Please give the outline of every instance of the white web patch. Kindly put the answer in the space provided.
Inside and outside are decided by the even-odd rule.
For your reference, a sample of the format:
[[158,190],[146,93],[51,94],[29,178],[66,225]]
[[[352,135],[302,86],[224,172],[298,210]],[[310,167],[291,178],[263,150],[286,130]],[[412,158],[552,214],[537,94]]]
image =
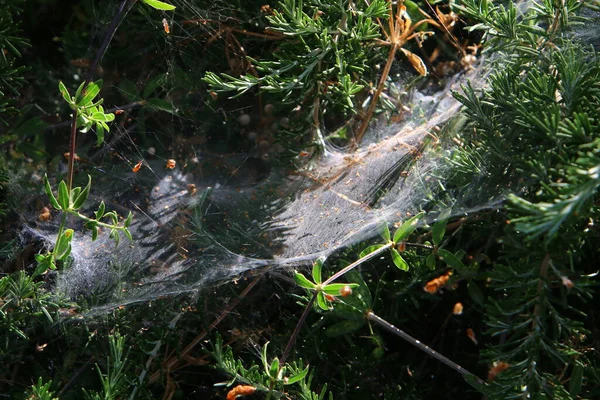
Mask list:
[[[160,14],[143,14],[157,27],[155,40],[164,57],[159,62],[166,66],[164,74],[150,80],[154,66],[140,72],[138,80],[145,84],[108,88],[131,99],[132,108],[115,122],[104,146],[80,164],[79,180],[87,171],[93,175],[92,194],[88,201],[88,214],[102,199],[122,216],[130,210],[135,214],[131,230],[135,242],[122,241],[116,248],[105,231],[95,242],[75,221],[71,267],[58,274],[56,290],[70,296],[93,294],[101,299],[97,312],[118,306],[201,290],[207,285],[230,280],[242,273],[266,266],[279,267],[310,263],[319,256],[332,254],[348,246],[373,237],[383,221],[393,224],[416,212],[440,191],[446,166],[440,159],[445,149],[430,150],[422,146],[433,131],[458,112],[459,105],[451,96],[451,90],[458,90],[460,81],[481,79],[479,71],[466,74],[432,97],[414,92],[412,106],[422,111],[399,124],[374,126],[365,139],[374,141],[351,154],[329,147],[325,155],[299,174],[268,167],[265,151],[258,145],[261,132],[256,132],[257,148],[244,154],[228,155],[204,151],[205,136],[216,127],[191,118],[199,104],[190,110],[179,109],[179,98],[189,94],[172,79],[177,73],[196,77],[194,70],[183,70],[178,61],[197,47],[207,48],[207,41],[197,38],[194,21],[205,27],[203,39],[218,37],[218,29],[206,23],[212,11],[198,11],[190,2],[174,1],[179,13],[165,19],[170,29],[167,34]],[[56,223],[41,224],[27,215],[24,231],[50,245],[56,230]],[[147,129],[148,119],[139,115],[145,109],[165,109]],[[196,135],[178,136],[177,129],[195,129]],[[463,204],[452,204],[454,215],[465,212]],[[142,135],[152,135],[151,145],[139,144]],[[479,208],[493,206],[497,200],[493,198]],[[153,95],[159,96],[164,102],[152,102]],[[82,138],[80,147],[89,142],[90,138]],[[223,120],[238,118],[225,113]],[[146,102],[138,111],[136,103]],[[188,87],[190,93],[198,87]]]

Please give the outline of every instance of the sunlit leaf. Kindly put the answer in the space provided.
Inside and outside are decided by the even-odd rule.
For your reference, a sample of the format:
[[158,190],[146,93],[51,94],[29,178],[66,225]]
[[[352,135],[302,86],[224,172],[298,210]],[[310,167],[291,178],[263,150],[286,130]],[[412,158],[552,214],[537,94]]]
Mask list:
[[46,174],[44,174],[43,182],[44,186],[44,190],[51,204],[55,209],[59,210],[62,208],[61,207],[58,202],[52,191],[48,178]]
[[58,191],[58,205],[59,203],[61,209],[66,210],[70,209],[69,208],[69,202],[70,198],[68,190],[65,181],[61,181],[59,184]]
[[321,290],[327,294],[335,296],[338,296],[343,288],[347,286],[351,288],[352,289],[357,288],[359,285],[356,283],[334,283],[332,284],[327,285]]
[[421,212],[404,222],[396,231],[394,235],[394,239],[393,240],[395,244],[407,238],[416,228],[420,218],[422,218],[425,214],[425,212]]
[[143,2],[152,7],[156,9],[161,10],[170,11],[175,9],[176,7],[167,3],[161,1],[155,0],[142,0]]
[[323,293],[321,291],[317,293],[317,303],[318,307],[325,311],[329,311],[329,307]]
[[297,271],[295,271],[294,278],[297,284],[301,287],[307,289],[315,289],[316,285],[308,280],[303,274]]
[[460,272],[465,270],[465,266],[456,255],[445,249],[439,249],[438,251],[438,255],[441,260],[442,260],[451,267],[456,270],[460,273]]
[[313,281],[318,284],[322,282],[322,268],[325,258],[323,257],[319,257],[314,263],[313,265],[312,272]]
[[76,210],[82,207],[83,205],[86,201],[88,197],[90,191],[91,185],[91,177],[92,176],[88,175],[88,182],[86,186],[76,198],[73,203],[73,209]]
[[284,382],[285,385],[290,385],[300,381],[307,375],[309,371],[309,367],[307,366],[306,368],[294,375],[292,375],[286,380]]
[[360,253],[359,257],[362,258],[375,251],[380,248],[384,246],[384,244],[376,244],[378,245],[373,245],[368,247],[365,249]]
[[379,231],[380,234],[383,239],[387,242],[391,241],[391,235],[388,226],[387,222],[384,221],[381,225]]
[[396,267],[404,271],[408,271],[409,268],[407,263],[404,259],[398,252],[395,248],[391,248],[391,252],[393,261]]

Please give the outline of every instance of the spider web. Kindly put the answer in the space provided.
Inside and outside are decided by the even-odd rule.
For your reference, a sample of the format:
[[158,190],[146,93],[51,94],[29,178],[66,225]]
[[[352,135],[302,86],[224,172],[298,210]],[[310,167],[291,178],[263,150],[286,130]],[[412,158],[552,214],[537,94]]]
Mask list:
[[[441,211],[433,200],[444,197],[464,199],[449,205],[454,215],[497,205],[500,192],[474,201],[472,196],[444,194],[444,176],[449,167],[443,160],[451,146],[437,139],[435,131],[458,113],[459,105],[450,94],[468,80],[476,87],[486,74],[483,68],[460,74],[437,92],[412,92],[409,104],[411,110],[400,123],[373,122],[360,149],[353,152],[332,147],[298,171],[290,171],[274,162],[282,149],[269,138],[287,116],[271,116],[266,126],[249,106],[233,101],[229,109],[212,109],[212,118],[206,118],[207,90],[198,82],[203,72],[194,68],[195,52],[216,52],[216,45],[235,46],[235,40],[219,27],[232,10],[217,2],[209,9],[202,9],[193,2],[176,0],[177,12],[168,14],[146,9],[129,11],[118,32],[141,19],[154,28],[148,41],[155,50],[141,65],[139,76],[128,76],[104,88],[105,103],[125,112],[119,114],[103,147],[92,147],[93,138],[80,136],[79,151],[88,151],[78,166],[77,182],[82,183],[87,172],[94,177],[87,214],[102,200],[121,215],[134,214],[131,232],[135,241],[115,245],[104,231],[95,242],[77,221],[70,221],[76,232],[73,241],[72,266],[58,273],[54,290],[71,297],[94,296],[99,300],[91,313],[101,313],[114,307],[197,291],[260,268],[285,268],[311,264],[318,256],[327,256],[375,236],[381,223],[397,224],[427,206],[432,216]],[[36,209],[24,213],[23,240],[39,239],[49,247],[54,241],[59,219],[41,223]],[[94,31],[101,35],[118,2],[109,2],[112,6],[94,10],[98,26]],[[128,47],[127,39],[116,34],[113,51]],[[90,43],[90,54],[97,48],[97,37]],[[175,160],[175,169],[166,168],[168,160]],[[163,17],[169,25],[169,33],[164,32]],[[105,77],[113,72],[103,65]],[[240,152],[235,143],[244,143]],[[139,172],[132,171],[141,162]],[[224,141],[235,145],[220,146]],[[220,135],[226,139],[211,140]]]

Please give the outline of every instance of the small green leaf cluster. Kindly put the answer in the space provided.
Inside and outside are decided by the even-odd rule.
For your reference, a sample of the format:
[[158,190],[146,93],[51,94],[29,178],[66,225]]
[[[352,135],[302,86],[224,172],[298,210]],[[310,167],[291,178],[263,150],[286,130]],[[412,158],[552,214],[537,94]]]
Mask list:
[[[124,234],[131,242],[133,239],[129,229],[133,215],[130,211],[122,225],[119,225],[119,218],[115,211],[106,212],[105,205],[103,201],[99,205],[98,210],[94,212],[95,218],[88,217],[78,211],[83,207],[89,195],[91,187],[91,176],[88,175],[88,182],[85,188],[75,187],[69,191],[64,180],[60,182],[58,188],[58,196],[56,197],[53,192],[49,181],[46,174],[44,177],[44,190],[52,206],[57,210],[61,211],[64,215],[68,214],[73,215],[85,221],[85,227],[92,231],[92,240],[96,240],[99,232],[99,228],[104,228],[109,229],[109,237],[114,240],[117,246],[120,241],[120,233]],[[56,243],[51,253],[45,254],[36,254],[35,258],[38,263],[35,275],[39,275],[45,273],[49,268],[53,270],[57,268],[56,261],[63,261],[71,254],[71,244],[74,233],[73,229],[64,229],[64,218],[63,218]],[[108,219],[109,223],[99,221],[103,218]]]
[[487,50],[496,52],[505,51],[512,56],[516,56],[515,52],[519,52],[519,59],[523,60],[538,57],[538,50],[562,34],[569,28],[576,24],[581,24],[582,19],[577,14],[583,3],[576,0],[569,0],[558,3],[548,0],[536,1],[531,6],[520,11],[516,2],[511,1],[506,4],[496,3],[489,0],[463,0],[458,4],[454,6],[462,15],[479,22],[466,29],[470,31],[482,31],[485,35],[484,40]]
[[[44,317],[45,323],[53,323],[54,319],[52,315],[57,306],[52,300],[49,293],[46,293],[41,287],[43,283],[34,281],[32,277],[27,274],[22,270],[14,274],[5,276],[0,279],[0,325],[3,333],[7,333],[9,336],[13,334],[23,339],[28,339],[27,331],[38,317]],[[8,343],[8,339],[4,341],[1,343]]]
[[330,308],[326,299],[325,295],[334,296],[340,296],[342,290],[346,287],[352,289],[358,287],[358,284],[352,283],[334,283],[324,284],[322,280],[322,268],[325,258],[319,258],[313,263],[312,274],[313,281],[311,281],[302,274],[301,272],[295,271],[294,278],[298,285],[303,288],[315,292],[318,307],[327,312]]
[[110,352],[107,357],[106,368],[106,372],[103,372],[98,364],[96,364],[96,369],[100,378],[102,388],[101,392],[90,391],[83,389],[85,398],[89,400],[117,400],[130,393],[130,383],[128,379],[127,373],[130,366],[128,363],[128,352],[126,348],[125,336],[120,335],[117,331],[109,336],[109,344]]
[[95,82],[83,82],[78,88],[74,96],[71,96],[65,85],[59,81],[59,89],[61,94],[72,110],[77,112],[77,127],[80,128],[82,133],[88,132],[93,127],[95,127],[98,146],[102,144],[104,140],[105,133],[110,131],[108,123],[114,121],[115,117],[114,113],[105,113],[102,105],[103,99],[94,102],[94,100],[101,90],[103,82],[101,79]]
[[31,386],[28,390],[28,395],[27,400],[58,400],[58,397],[54,397],[54,393],[51,389],[52,385],[52,380],[48,381],[49,382],[44,383],[42,378],[40,376],[37,383]]
[[[267,352],[268,342],[262,347],[261,358],[262,370],[259,365],[253,364],[249,368],[245,368],[241,360],[235,358],[230,346],[224,346],[221,336],[217,335],[211,353],[216,362],[215,367],[233,378],[227,383],[228,387],[235,383],[254,386],[259,391],[268,393],[269,398],[277,399],[286,397],[291,393],[298,395],[301,399],[312,400],[323,400],[327,393],[326,385],[319,394],[310,391],[310,385],[312,378],[308,366],[303,366],[302,359],[282,365],[277,357],[270,359]],[[298,385],[297,389],[292,388],[291,385]],[[329,399],[333,398],[330,392]]]

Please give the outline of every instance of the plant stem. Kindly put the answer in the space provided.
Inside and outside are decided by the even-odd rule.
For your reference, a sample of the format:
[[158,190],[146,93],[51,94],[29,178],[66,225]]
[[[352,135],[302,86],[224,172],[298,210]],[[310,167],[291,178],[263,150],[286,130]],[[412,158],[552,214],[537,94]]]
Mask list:
[[485,382],[478,377],[456,363],[419,341],[375,314],[371,310],[367,314],[367,318],[371,321],[381,326],[395,335],[400,337],[448,366],[465,376],[471,376],[475,378],[480,385],[485,385]]
[[357,266],[370,259],[378,255],[394,246],[396,244],[391,241],[374,251],[368,254],[354,262],[350,264],[333,275],[322,283],[322,286],[326,286],[341,276],[353,269]]
[[291,350],[294,345],[301,328],[303,325],[307,317],[310,310],[316,299],[318,293],[316,290],[306,307],[295,328],[280,359],[280,369],[284,366]]
[[378,100],[383,90],[396,54],[397,49],[401,46],[393,44],[390,49],[386,63],[383,71],[377,88],[375,93],[372,98],[371,102],[361,125],[356,135],[354,143],[352,148],[356,148],[361,141],[365,133],[378,102]]
[[92,221],[96,222],[98,226],[104,227],[106,228],[122,230],[126,227],[123,226],[115,225],[108,224],[86,216],[78,212],[74,211],[66,211],[69,213],[76,216],[81,219],[87,222],[91,222]]
[[67,182],[68,192],[70,193],[72,188],[72,184],[74,169],[74,164],[76,144],[77,127],[78,109],[73,110],[71,125],[71,130],[69,150],[68,169],[68,175]]
[[[315,291],[298,322],[289,340],[280,361],[280,368],[284,366],[287,358],[296,340],[300,330],[303,325],[312,306],[315,301],[319,291]],[[342,269],[321,284],[322,288],[362,263],[372,258],[394,246],[394,242],[390,242],[380,248],[368,254]]]
[[[94,73],[99,63],[107,49],[117,29],[118,24],[127,8],[127,4],[131,3],[129,9],[138,0],[123,0],[111,23],[107,29],[101,46],[98,50],[89,70],[81,92],[84,93],[87,87],[93,78]],[[67,186],[70,194],[72,186],[76,145],[77,129],[77,108],[73,112],[71,123],[71,132],[69,150],[69,156],[68,171]]]

